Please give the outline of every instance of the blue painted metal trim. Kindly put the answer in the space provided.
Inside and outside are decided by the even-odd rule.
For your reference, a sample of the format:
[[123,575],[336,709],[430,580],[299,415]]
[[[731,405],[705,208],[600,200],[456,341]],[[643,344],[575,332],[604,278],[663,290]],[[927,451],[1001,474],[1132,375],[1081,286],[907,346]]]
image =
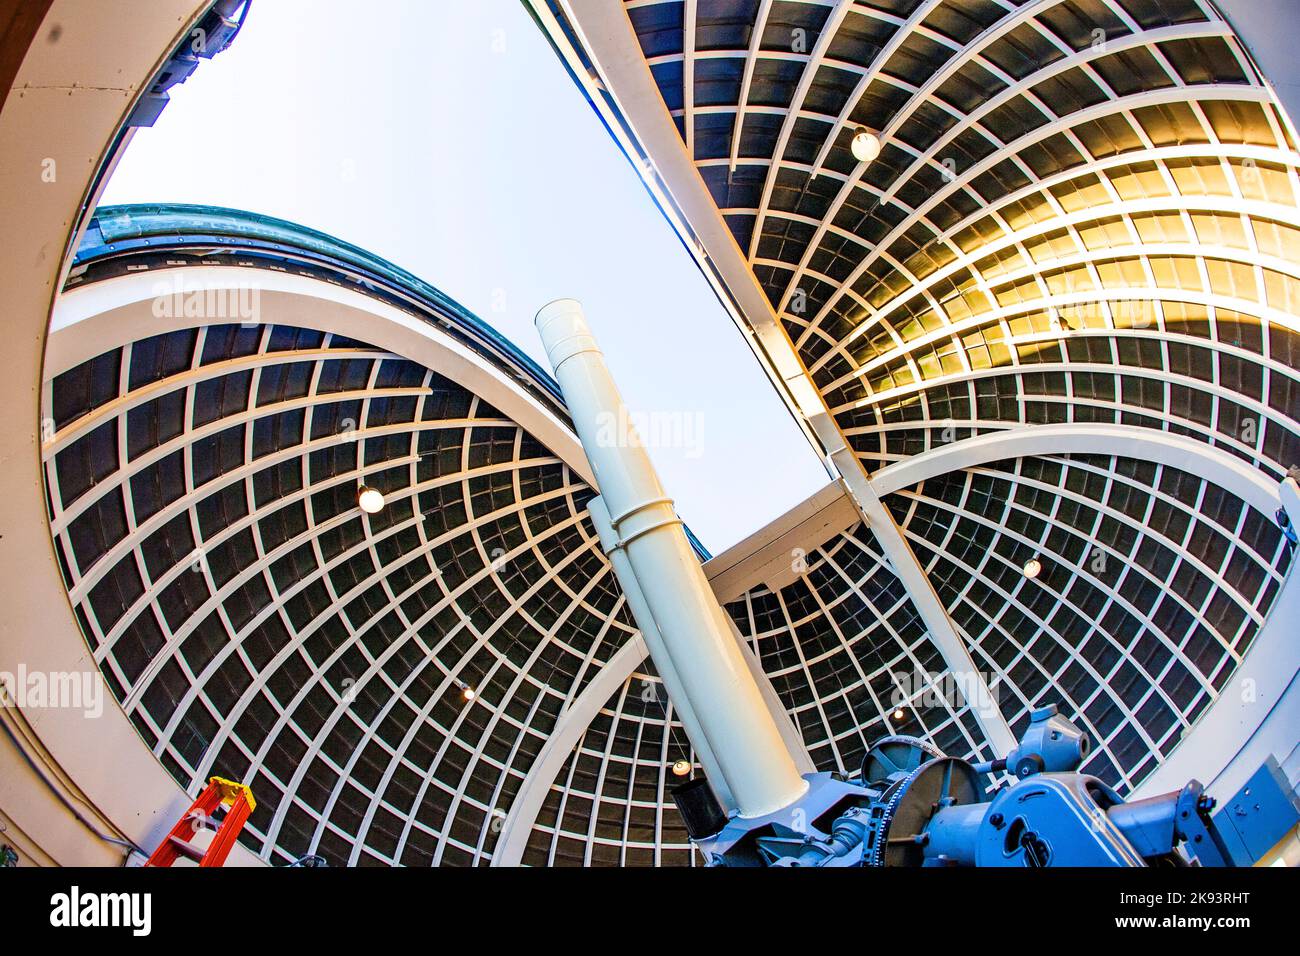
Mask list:
[[417,307],[413,311],[423,319],[455,326],[478,342],[480,352],[511,367],[518,379],[544,393],[553,409],[567,422],[562,396],[555,381],[513,343],[453,299],[411,273],[371,253],[316,230],[276,218],[228,208],[180,204],[141,204],[98,207],[75,254],[70,287],[95,279],[110,261],[169,252],[201,252],[206,255],[255,253],[260,258],[278,259],[291,266],[315,264],[351,275],[364,292],[373,293],[384,287]]

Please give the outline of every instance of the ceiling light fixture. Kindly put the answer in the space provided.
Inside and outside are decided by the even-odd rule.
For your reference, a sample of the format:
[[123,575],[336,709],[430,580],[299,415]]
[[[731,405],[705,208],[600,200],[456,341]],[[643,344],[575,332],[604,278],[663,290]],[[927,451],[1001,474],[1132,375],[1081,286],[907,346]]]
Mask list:
[[905,717],[905,713],[903,709],[899,708],[894,711],[893,716],[894,720],[900,720]]
[[1023,565],[1023,573],[1026,578],[1031,580],[1037,578],[1042,570],[1042,563],[1036,558],[1031,558]]
[[853,133],[850,146],[852,154],[858,162],[869,163],[878,157],[882,149],[882,144],[878,134],[864,127],[858,127]]
[[362,486],[358,489],[357,502],[362,511],[368,514],[375,514],[384,508],[385,500],[383,494],[376,489],[366,486]]
[[688,760],[680,759],[675,762],[672,766],[672,771],[675,776],[683,777],[689,774],[691,769],[691,764]]
[[471,686],[465,686],[462,695],[466,701],[473,701],[476,696],[476,692]]

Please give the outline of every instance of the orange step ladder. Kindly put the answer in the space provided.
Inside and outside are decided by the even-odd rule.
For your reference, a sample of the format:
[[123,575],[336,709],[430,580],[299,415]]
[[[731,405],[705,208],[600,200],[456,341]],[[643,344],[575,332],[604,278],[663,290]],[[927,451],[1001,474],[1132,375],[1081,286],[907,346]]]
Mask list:
[[[176,824],[147,861],[146,867],[170,867],[181,855],[195,862],[201,867],[221,867],[228,856],[240,831],[257,804],[248,785],[213,776],[187,812]],[[206,850],[189,842],[200,829],[212,829],[216,832]],[[220,824],[215,825],[214,814],[224,803],[228,808]]]

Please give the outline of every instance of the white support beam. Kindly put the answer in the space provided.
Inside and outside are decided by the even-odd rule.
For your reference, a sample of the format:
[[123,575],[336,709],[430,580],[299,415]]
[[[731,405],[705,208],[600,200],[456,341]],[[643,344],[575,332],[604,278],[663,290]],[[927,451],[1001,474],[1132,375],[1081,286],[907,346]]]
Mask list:
[[902,583],[948,668],[963,689],[969,691],[967,703],[997,756],[1005,755],[1016,745],[1016,739],[1001,711],[984,675],[975,665],[964,635],[957,627],[903,533],[852,450],[844,445],[830,453],[831,459],[844,476],[846,483],[866,522],[892,569]]
[[570,428],[533,398],[505,372],[437,326],[362,293],[303,276],[244,266],[186,266],[166,270],[163,281],[157,273],[137,272],[81,286],[59,296],[52,319],[49,352],[45,365],[45,379],[128,342],[193,326],[194,320],[183,315],[155,316],[153,308],[161,280],[169,291],[255,290],[260,313],[280,324],[345,336],[411,360],[461,384],[533,434],[587,482],[594,481],[587,460]]
[[520,787],[502,826],[492,857],[491,866],[520,866],[528,839],[546,795],[562,766],[605,703],[647,658],[648,650],[642,638],[638,635],[625,643],[598,673],[568,709],[563,712]]
[[879,495],[890,494],[943,474],[1011,458],[1069,454],[1094,454],[1120,457],[1160,464],[1197,475],[1228,491],[1270,518],[1280,505],[1278,483],[1240,459],[1201,441],[1145,427],[1097,423],[1018,426],[950,443],[883,467],[872,476],[871,483]]
[[779,517],[706,563],[704,569],[719,600],[725,604],[739,598],[759,584],[765,585],[774,592],[791,583],[799,577],[796,559],[804,556],[860,522],[861,516],[841,481],[833,481]]
[[[748,54],[745,58],[741,84],[731,138],[730,161],[728,169],[729,176],[733,175],[736,168],[754,69],[773,0],[761,0],[755,19],[755,24],[751,31]],[[684,71],[689,68],[693,70],[693,66],[688,66],[688,62],[699,57],[692,50],[683,52]],[[811,63],[805,69],[805,75],[812,66]],[[690,149],[692,159],[695,152]]]

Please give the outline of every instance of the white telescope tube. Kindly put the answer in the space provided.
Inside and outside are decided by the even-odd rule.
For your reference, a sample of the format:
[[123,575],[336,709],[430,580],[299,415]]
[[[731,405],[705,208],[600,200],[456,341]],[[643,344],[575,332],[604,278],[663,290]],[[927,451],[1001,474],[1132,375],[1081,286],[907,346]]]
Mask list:
[[739,810],[743,817],[761,816],[789,806],[807,791],[807,783],[801,778],[731,632],[730,624],[712,591],[645,450],[631,428],[622,399],[576,301],[562,298],[540,309],[535,321],[582,444],[590,461],[613,528],[662,639],[665,661],[655,660],[656,668],[673,670]]
[[681,684],[653,615],[645,600],[626,553],[619,544],[603,500],[600,496],[589,501],[587,506],[602,546],[609,559],[637,625],[678,717],[704,770],[707,780],[725,810],[735,808],[736,804],[727,786],[725,778]]

